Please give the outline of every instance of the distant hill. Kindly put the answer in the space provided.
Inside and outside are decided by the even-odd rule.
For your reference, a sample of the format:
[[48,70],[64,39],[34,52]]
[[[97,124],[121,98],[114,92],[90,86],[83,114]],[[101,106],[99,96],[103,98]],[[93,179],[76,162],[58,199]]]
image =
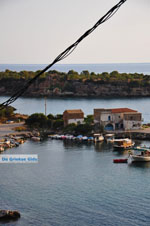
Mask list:
[[[104,72],[100,74],[90,73],[87,71],[82,71],[81,73],[71,70],[68,73],[60,72],[54,70],[43,74],[40,78],[36,80],[34,84],[31,85],[24,95],[25,96],[38,97],[42,96],[55,97],[63,97],[67,96],[78,97],[129,97],[141,96],[142,97],[146,96],[150,96],[150,76],[142,74],[135,73],[133,74],[121,73],[114,71],[110,73]],[[18,89],[24,85],[27,81],[35,76],[39,71],[35,72],[29,71],[22,71],[18,72],[7,70],[4,72],[0,72],[0,95],[11,95]]]

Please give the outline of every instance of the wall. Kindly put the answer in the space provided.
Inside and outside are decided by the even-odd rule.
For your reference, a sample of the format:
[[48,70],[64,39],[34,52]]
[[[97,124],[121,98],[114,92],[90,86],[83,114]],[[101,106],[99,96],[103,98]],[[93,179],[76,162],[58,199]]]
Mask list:
[[137,129],[141,129],[141,121],[127,120],[123,120],[123,122],[125,130]]
[[68,122],[68,124],[75,123],[75,124],[80,123],[81,125],[84,121],[84,119],[69,119]]

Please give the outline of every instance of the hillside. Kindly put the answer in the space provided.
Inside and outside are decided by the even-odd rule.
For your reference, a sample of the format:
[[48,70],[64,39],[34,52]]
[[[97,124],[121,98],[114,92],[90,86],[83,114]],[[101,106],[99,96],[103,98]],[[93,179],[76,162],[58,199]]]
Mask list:
[[[116,71],[109,73],[105,72],[100,74],[90,73],[86,71],[81,72],[80,74],[72,70],[67,73],[64,73],[56,71],[50,71],[44,74],[32,85],[29,88],[23,96],[41,97],[40,96],[55,97],[57,96],[62,97],[66,96],[79,97],[130,97],[142,96],[140,97],[150,96],[150,76],[136,73],[134,74],[119,73]],[[7,70],[4,72],[0,72],[0,95],[11,95],[18,89],[24,85],[27,81],[35,76],[38,72],[25,71],[17,72]]]

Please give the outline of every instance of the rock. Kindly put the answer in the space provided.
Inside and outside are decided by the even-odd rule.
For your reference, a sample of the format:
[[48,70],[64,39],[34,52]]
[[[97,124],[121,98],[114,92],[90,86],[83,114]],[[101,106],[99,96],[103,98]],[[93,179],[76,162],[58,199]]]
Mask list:
[[21,216],[19,212],[18,211],[4,210],[0,210],[0,221],[7,220],[16,220],[20,218]]

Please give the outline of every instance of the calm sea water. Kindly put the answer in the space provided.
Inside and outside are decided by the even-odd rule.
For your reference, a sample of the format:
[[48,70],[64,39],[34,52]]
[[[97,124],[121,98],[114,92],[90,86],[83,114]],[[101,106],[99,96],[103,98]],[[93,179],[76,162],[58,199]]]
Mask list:
[[[93,109],[96,108],[115,108],[126,107],[137,110],[142,113],[143,118],[143,122],[146,123],[150,122],[150,111],[149,113],[150,105],[150,97],[145,98],[103,98],[99,99],[91,98],[90,99],[86,98],[65,98],[61,99],[59,98],[55,98],[47,99],[46,104],[47,102],[47,114],[51,113],[55,115],[58,114],[62,114],[64,110],[69,109],[80,109],[80,108],[84,111],[85,115],[89,114],[93,114]],[[45,102],[44,98],[20,98],[15,102],[14,102],[12,106],[16,108],[18,113],[19,112],[25,114],[31,114],[37,112],[42,113],[40,112],[45,113]],[[8,99],[8,97],[0,97],[0,103],[1,103]]]
[[[0,199],[1,209],[16,209],[20,211],[22,216],[18,222],[11,222],[4,225],[10,226],[25,226],[29,225],[42,226],[112,226],[146,226],[150,225],[150,163],[142,164],[113,164],[113,158],[126,158],[129,152],[114,152],[111,145],[101,143],[96,145],[79,143],[66,142],[55,140],[47,140],[37,143],[29,141],[18,147],[6,151],[5,154],[39,154],[39,164],[0,164]],[[62,113],[65,109],[82,108],[86,114],[92,114],[94,108],[130,107],[143,113],[144,122],[149,122],[150,116],[149,112],[150,106],[150,98],[98,99],[81,99],[65,98],[63,99],[47,99],[47,114],[51,113],[55,114]],[[14,104],[18,112],[30,114],[36,112],[44,112],[44,99],[29,98],[19,98]],[[137,145],[145,145],[150,146],[150,141],[144,142],[138,141]],[[0,97],[0,103],[8,98],[6,97]]]
[[[104,143],[95,145],[91,145],[72,143],[63,143],[63,141],[49,140],[36,143],[29,141],[19,147],[6,151],[5,154],[39,154],[39,164],[0,164],[0,198],[1,208],[12,209],[16,209],[20,211],[22,216],[18,222],[12,222],[5,225],[12,226],[28,226],[26,225],[47,226],[99,226],[103,225],[110,226],[146,226],[150,225],[150,196],[149,192],[150,188],[150,163],[140,165],[134,164],[113,164],[113,158],[127,158],[128,152],[117,153],[112,151],[112,147]],[[150,141],[145,144],[150,146]]]

